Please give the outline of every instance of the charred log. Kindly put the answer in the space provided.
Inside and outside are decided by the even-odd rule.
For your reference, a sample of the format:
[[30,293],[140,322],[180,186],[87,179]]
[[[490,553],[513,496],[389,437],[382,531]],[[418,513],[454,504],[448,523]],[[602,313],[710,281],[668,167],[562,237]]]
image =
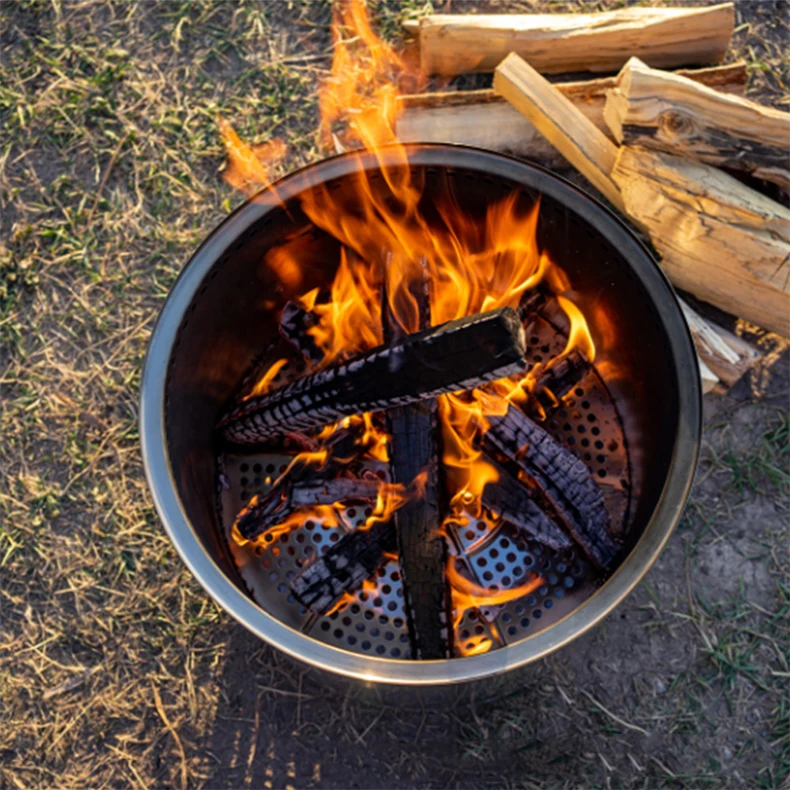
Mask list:
[[369,529],[358,529],[347,534],[323,555],[306,567],[302,573],[293,579],[290,588],[300,602],[318,614],[324,614],[334,606],[343,594],[358,589],[364,581],[372,576],[385,561],[385,555],[396,549],[395,529],[390,521],[374,523]]
[[[439,532],[441,521],[438,472],[439,442],[437,406],[435,397],[421,402],[392,409],[388,414],[391,436],[391,474],[393,481],[409,485],[420,475],[424,475],[423,494],[408,501],[393,516],[396,531],[398,552],[412,653],[417,659],[445,659],[450,653],[450,626],[451,604],[449,587],[445,578],[447,548],[444,538]],[[413,295],[417,305],[421,329],[430,326],[430,303],[427,278],[414,283]],[[383,301],[384,335],[394,349],[401,341],[401,328],[388,308],[385,292]],[[523,344],[523,330],[517,314],[511,310],[507,317],[519,325],[511,336],[518,335]]]
[[481,496],[481,503],[492,512],[527,534],[531,538],[555,549],[567,548],[572,545],[570,540],[562,530],[540,507],[527,487],[508,472],[487,458],[487,462],[495,466],[499,474],[498,480],[494,483],[486,485]]
[[609,534],[609,519],[602,494],[585,464],[517,408],[511,406],[505,415],[489,418],[490,427],[484,436],[484,444],[503,455],[513,462],[531,479],[535,482],[568,531],[596,566],[607,568],[616,555],[619,547]]
[[222,417],[218,425],[229,441],[246,444],[265,442],[293,432],[319,427],[348,415],[406,405],[429,399],[441,393],[469,389],[524,370],[524,332],[517,313],[511,307],[459,319],[409,335],[343,362],[334,364],[263,395],[251,398]]
[[318,319],[315,315],[296,304],[290,301],[285,304],[280,318],[279,327],[280,334],[300,352],[307,362],[314,363],[320,362],[324,355],[322,351],[318,346],[308,330],[316,324]]
[[589,371],[589,364],[577,349],[573,349],[569,354],[553,362],[541,372],[537,379],[530,399],[526,408],[529,416],[540,421],[544,421],[562,405],[562,399],[580,382],[585,378]]
[[273,527],[283,522],[298,509],[324,505],[331,505],[337,502],[368,502],[372,505],[375,501],[382,483],[379,479],[349,478],[340,477],[329,479],[323,478],[319,479],[314,476],[310,479],[300,480],[285,479],[264,496],[255,498],[239,515],[234,524],[242,538],[252,541]]

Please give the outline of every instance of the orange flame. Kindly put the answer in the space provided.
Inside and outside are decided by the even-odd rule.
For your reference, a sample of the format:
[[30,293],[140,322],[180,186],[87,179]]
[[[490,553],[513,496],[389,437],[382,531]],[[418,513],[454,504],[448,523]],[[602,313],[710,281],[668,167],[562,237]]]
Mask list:
[[454,558],[450,557],[446,569],[446,577],[451,587],[452,599],[454,614],[454,627],[458,626],[467,610],[484,606],[493,606],[500,605],[517,600],[531,593],[543,583],[542,579],[538,576],[516,587],[500,590],[492,590],[477,584],[461,574],[458,570]]
[[223,173],[223,178],[232,186],[250,196],[269,185],[271,178],[271,168],[285,156],[287,149],[286,144],[277,138],[251,147],[241,140],[228,121],[220,117],[217,121],[219,129],[225,145],[228,157],[227,165]]

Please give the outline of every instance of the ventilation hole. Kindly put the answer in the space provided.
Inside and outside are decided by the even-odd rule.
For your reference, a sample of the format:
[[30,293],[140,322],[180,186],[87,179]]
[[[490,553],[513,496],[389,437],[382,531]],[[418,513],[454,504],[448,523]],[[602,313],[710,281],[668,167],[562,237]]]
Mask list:
[[502,579],[502,585],[505,587],[510,587],[512,583],[512,579],[508,576],[504,576]]
[[582,408],[586,410],[590,408],[590,404],[589,401],[586,400],[581,403]]
[[608,475],[607,474],[606,470],[603,468],[599,468],[597,472],[597,474],[600,478],[604,478]]
[[250,496],[249,492],[245,491],[241,491],[240,498],[242,502],[246,502],[249,500]]
[[488,528],[486,522],[482,521],[478,521],[477,524],[477,530],[481,532],[485,532]]
[[502,621],[506,623],[510,623],[512,619],[512,616],[508,613],[507,612],[502,615]]
[[585,448],[589,447],[590,443],[591,442],[587,439],[585,438],[580,441],[580,445]]
[[591,413],[590,412],[587,416],[587,420],[590,422],[595,422],[597,418],[596,418],[595,414]]
[[331,627],[329,622],[327,621],[323,621],[320,626],[323,631],[328,631]]
[[577,397],[581,397],[585,394],[583,389],[579,387],[574,390],[574,392]]
[[396,658],[401,656],[401,652],[400,648],[395,647],[391,649],[391,655]]
[[371,647],[371,643],[366,640],[361,642],[361,647],[362,649],[368,651]]
[[514,626],[510,626],[507,631],[508,635],[513,636],[517,635],[517,628]]
[[484,580],[489,582],[493,580],[493,573],[490,571],[485,571],[483,574],[483,578]]
[[564,586],[569,589],[573,588],[575,581],[571,576],[567,576],[563,581]]
[[600,434],[600,430],[597,426],[593,426],[591,429],[591,433],[596,436],[598,436]]
[[536,619],[540,619],[542,616],[542,611],[538,609],[537,609],[533,611],[533,618]]
[[548,610],[552,608],[553,606],[553,602],[551,598],[547,598],[544,602],[544,608]]
[[392,589],[390,585],[386,584],[382,586],[381,591],[384,595],[389,595],[392,591]]
[[485,629],[484,626],[480,625],[476,625],[474,629],[474,633],[479,636],[485,633]]
[[395,637],[395,636],[392,631],[387,631],[384,633],[384,637],[385,641],[393,641]]
[[470,634],[469,630],[467,629],[463,629],[460,634],[461,640],[465,640],[469,638]]
[[522,628],[528,628],[530,623],[529,619],[528,618],[525,618],[521,619],[520,624]]
[[247,472],[249,469],[249,465],[246,463],[242,463],[239,467],[240,471],[243,473]]
[[340,629],[336,629],[333,631],[333,635],[336,639],[340,639],[343,637],[343,633],[345,633]]
[[346,511],[349,518],[353,519],[356,515],[356,510],[355,508],[351,508]]
[[382,645],[378,645],[376,648],[376,652],[380,655],[382,655],[386,652],[386,648]]
[[471,530],[467,530],[465,534],[466,539],[470,541],[474,540],[475,536],[475,532]]

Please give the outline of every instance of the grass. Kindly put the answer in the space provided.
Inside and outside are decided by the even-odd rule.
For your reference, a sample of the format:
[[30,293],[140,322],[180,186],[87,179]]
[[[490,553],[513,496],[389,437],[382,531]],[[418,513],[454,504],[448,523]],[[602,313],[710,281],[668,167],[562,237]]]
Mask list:
[[[703,464],[682,528],[642,587],[608,621],[568,650],[529,669],[512,695],[462,711],[437,705],[406,712],[388,698],[383,708],[328,689],[243,632],[205,596],[176,557],[156,518],[144,484],[137,432],[137,393],[143,356],[155,316],[179,271],[206,233],[242,200],[220,178],[223,156],[215,119],[221,113],[253,142],[279,135],[290,150],[275,176],[318,158],[315,88],[330,59],[330,3],[323,0],[267,2],[67,3],[60,0],[19,0],[0,5],[0,423],[0,785],[6,787],[328,786],[621,787],[781,786],[790,776],[787,628],[790,587],[787,552],[788,413],[720,398],[707,428]],[[787,104],[788,59],[781,46],[786,22],[756,6],[744,16],[733,50],[751,63],[750,94],[780,106]],[[374,2],[381,28],[394,39],[401,15],[413,15],[427,3]],[[597,3],[554,3],[553,10],[604,7]]]

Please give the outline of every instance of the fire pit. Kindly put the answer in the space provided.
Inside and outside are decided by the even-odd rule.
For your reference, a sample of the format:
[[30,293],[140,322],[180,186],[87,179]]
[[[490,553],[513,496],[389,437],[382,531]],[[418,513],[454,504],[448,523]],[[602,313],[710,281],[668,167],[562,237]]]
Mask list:
[[[680,514],[694,471],[699,436],[700,392],[694,349],[673,292],[645,249],[612,214],[580,191],[542,169],[497,154],[450,146],[418,146],[339,156],[291,175],[246,203],[217,229],[189,262],[165,304],[150,343],[142,385],[141,431],[147,476],[159,514],[187,565],[218,603],[259,636],[298,659],[341,674],[395,683],[440,684],[483,677],[530,662],[573,639],[607,614],[636,584],[659,554]],[[350,228],[388,222],[394,183],[409,185],[410,214],[425,225],[396,227],[377,250],[357,240]],[[476,295],[464,279],[464,300],[447,298],[461,271],[491,265]],[[447,229],[447,206],[459,223]],[[505,235],[502,249],[488,249]]]

